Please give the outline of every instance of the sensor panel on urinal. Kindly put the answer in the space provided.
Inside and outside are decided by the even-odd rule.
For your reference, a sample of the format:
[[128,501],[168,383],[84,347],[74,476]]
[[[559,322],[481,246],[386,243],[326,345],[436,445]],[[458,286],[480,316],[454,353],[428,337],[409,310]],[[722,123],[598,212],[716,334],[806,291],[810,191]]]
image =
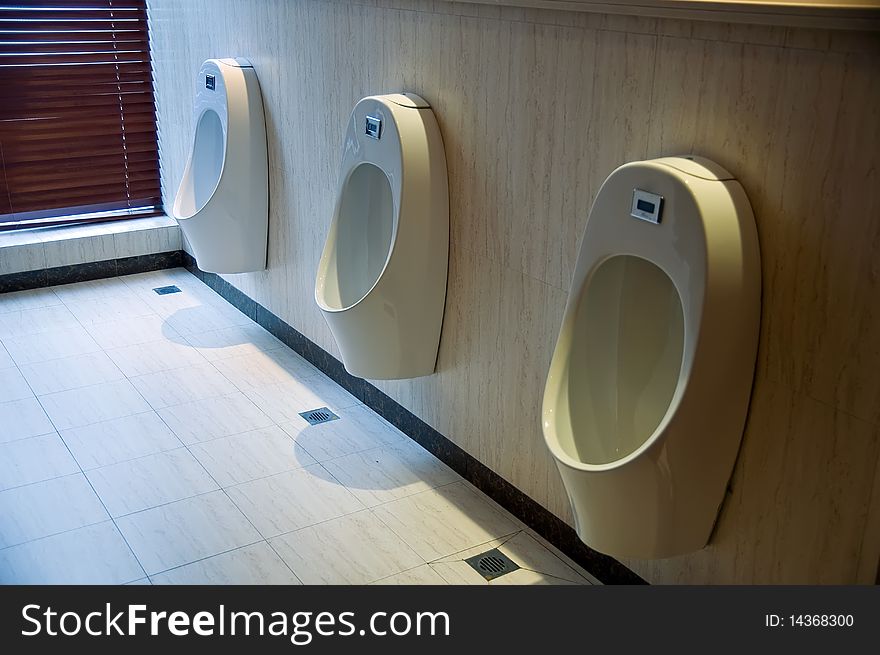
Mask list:
[[717,164],[697,158],[666,158],[626,164],[613,172],[601,187],[588,218],[559,338],[554,352],[543,399],[543,431],[571,502],[578,534],[591,548],[621,558],[661,558],[697,550],[707,544],[734,464],[745,423],[756,357],[760,311],[760,262],[754,218],[743,188]]

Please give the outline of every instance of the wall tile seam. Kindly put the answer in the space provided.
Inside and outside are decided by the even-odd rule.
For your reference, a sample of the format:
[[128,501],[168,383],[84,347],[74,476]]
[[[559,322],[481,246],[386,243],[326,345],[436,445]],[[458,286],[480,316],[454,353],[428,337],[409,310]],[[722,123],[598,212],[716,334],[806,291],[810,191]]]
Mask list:
[[802,397],[817,403],[833,411],[874,429],[880,431],[880,419],[872,418],[867,418],[854,413],[827,400],[824,400],[792,384],[775,377],[767,376],[765,380],[789,392],[798,397]]
[[[755,368],[755,378],[754,387],[760,382],[769,382],[797,396],[805,398],[859,422],[880,430],[880,413],[876,416],[864,416],[849,410],[843,405],[838,405],[834,401],[822,398],[804,388],[808,384],[786,381],[781,375],[770,373],[770,365],[764,363],[764,357],[759,356]],[[769,340],[762,333],[759,339],[759,348]],[[764,327],[762,309],[762,329]]]
[[[568,295],[570,291],[570,283],[567,287],[558,286],[546,280],[539,278],[525,270],[510,265],[506,260],[491,253],[481,252],[468,245],[462,244],[460,245],[456,244],[455,248],[465,251],[475,256],[488,260],[506,270],[523,276],[535,282],[537,282],[553,290],[558,291]],[[452,251],[452,243],[450,243],[450,254]]]
[[858,545],[858,551],[855,559],[856,565],[855,577],[857,581],[867,584],[880,584],[880,561],[873,562],[873,575],[863,581],[858,580],[859,574],[864,568],[868,556],[873,555],[876,559],[877,553],[869,550],[871,540],[873,536],[870,529],[872,522],[880,513],[880,507],[875,506],[876,495],[875,489],[878,484],[878,476],[880,476],[880,456],[877,463],[874,467],[874,471],[868,488],[871,494],[867,504],[862,538]]

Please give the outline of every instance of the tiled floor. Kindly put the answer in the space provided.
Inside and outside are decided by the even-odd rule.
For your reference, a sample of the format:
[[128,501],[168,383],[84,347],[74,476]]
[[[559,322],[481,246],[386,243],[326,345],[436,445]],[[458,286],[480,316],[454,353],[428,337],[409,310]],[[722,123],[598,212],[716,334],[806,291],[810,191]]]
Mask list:
[[[478,491],[182,269],[177,269],[52,288],[0,295],[0,583],[70,583],[479,584],[485,581],[462,561],[469,556],[496,546],[522,567],[492,584],[588,584],[593,579]],[[312,427],[297,413],[321,406],[331,407],[342,419]],[[174,283],[183,293],[159,296],[151,289]]]

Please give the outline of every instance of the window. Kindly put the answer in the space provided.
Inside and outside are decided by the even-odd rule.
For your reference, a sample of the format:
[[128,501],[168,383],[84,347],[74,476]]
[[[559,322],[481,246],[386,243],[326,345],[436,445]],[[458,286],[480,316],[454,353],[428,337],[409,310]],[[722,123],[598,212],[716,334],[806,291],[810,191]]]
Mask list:
[[0,230],[135,217],[162,213],[154,99],[151,74],[145,0],[0,0]]

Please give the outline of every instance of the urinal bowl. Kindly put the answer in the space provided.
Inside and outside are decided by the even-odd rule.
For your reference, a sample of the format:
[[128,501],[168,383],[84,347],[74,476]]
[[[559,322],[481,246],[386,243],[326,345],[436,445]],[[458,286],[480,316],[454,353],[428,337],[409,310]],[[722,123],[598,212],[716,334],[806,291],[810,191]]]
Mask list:
[[259,84],[253,67],[244,59],[207,60],[199,72],[194,110],[195,131],[193,144],[173,207],[173,215],[180,225],[200,268],[208,272],[235,273],[263,270],[266,266],[268,227],[268,157],[264,115]]
[[[760,263],[753,217],[744,191],[729,174],[710,162],[670,158],[621,166],[605,182],[590,213],[558,342],[552,360],[543,401],[544,438],[555,460],[572,507],[577,533],[586,544],[601,552],[624,558],[662,558],[698,550],[707,544],[724,497],[745,424],[756,355],[760,304]],[[663,197],[664,215],[659,226],[631,217],[633,190],[646,188]]]
[[[364,98],[354,107],[346,134],[336,207],[317,273],[315,298],[334,336],[347,371],[356,376],[374,379],[399,379],[430,375],[435,369],[445,304],[448,252],[448,190],[442,138],[432,111],[424,100],[408,93]],[[365,134],[371,128],[379,138]]]

